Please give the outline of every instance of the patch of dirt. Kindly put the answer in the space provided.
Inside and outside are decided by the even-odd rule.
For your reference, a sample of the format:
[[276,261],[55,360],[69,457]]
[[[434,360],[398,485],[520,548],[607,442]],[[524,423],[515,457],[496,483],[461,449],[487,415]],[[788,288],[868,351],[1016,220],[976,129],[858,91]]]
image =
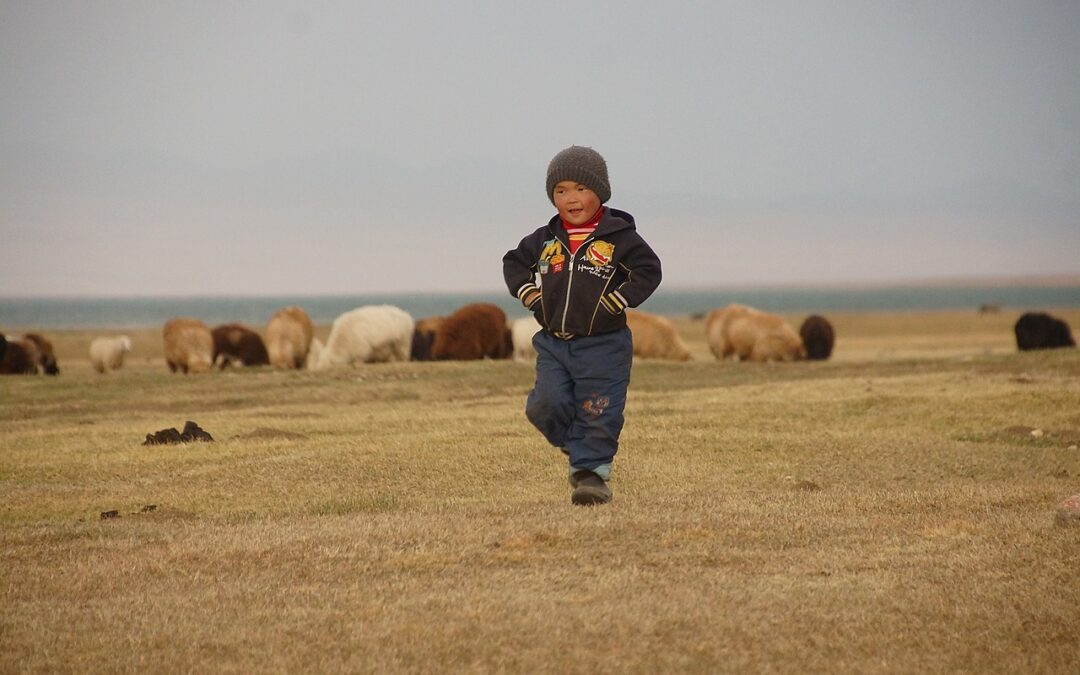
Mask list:
[[261,439],[307,440],[308,437],[299,433],[268,427],[259,427],[251,432],[233,437],[240,440]]
[[1047,430],[1021,425],[1015,425],[1001,429],[998,434],[1015,438],[1048,439],[1059,441],[1065,445],[1070,446],[1080,442],[1080,430],[1072,429],[1064,429],[1059,431]]
[[275,412],[262,415],[262,417],[289,419],[307,419],[321,418],[326,417],[322,414],[311,412],[299,412]]
[[1030,437],[1033,431],[1037,428],[1019,425],[1015,425],[1004,428],[1000,432],[1005,435],[1017,437]]
[[1060,526],[1071,527],[1080,526],[1080,493],[1065,499],[1058,507],[1055,514],[1055,523]]
[[1072,429],[1066,429],[1051,435],[1061,439],[1064,442],[1068,444],[1072,444],[1080,442],[1080,430]]

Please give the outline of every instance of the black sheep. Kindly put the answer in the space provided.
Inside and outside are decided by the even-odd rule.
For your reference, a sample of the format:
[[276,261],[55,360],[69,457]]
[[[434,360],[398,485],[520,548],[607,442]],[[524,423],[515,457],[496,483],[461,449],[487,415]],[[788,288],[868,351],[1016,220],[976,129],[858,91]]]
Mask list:
[[834,347],[835,335],[834,330],[830,322],[822,316],[814,314],[806,318],[800,328],[799,333],[807,353],[807,359],[814,360],[825,360],[829,358]]
[[1014,328],[1018,349],[1022,351],[1068,347],[1076,347],[1068,323],[1044,313],[1037,313],[1029,312],[1022,315],[1016,323]]

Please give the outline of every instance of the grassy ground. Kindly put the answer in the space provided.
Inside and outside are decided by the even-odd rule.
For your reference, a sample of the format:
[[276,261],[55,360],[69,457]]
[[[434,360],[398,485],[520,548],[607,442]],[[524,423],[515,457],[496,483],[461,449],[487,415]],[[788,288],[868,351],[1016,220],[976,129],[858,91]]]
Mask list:
[[[1080,529],[1054,526],[1054,507],[1080,486],[1080,352],[1015,353],[1010,330],[1016,315],[935,314],[834,316],[838,347],[830,362],[774,365],[718,363],[708,358],[699,321],[678,323],[699,360],[689,363],[636,362],[623,444],[613,477],[614,503],[600,508],[571,507],[563,457],[545,444],[521,414],[531,367],[507,362],[378,365],[329,373],[237,371],[187,378],[166,373],[157,329],[132,333],[137,348],[124,371],[97,377],[85,359],[90,332],[51,331],[63,373],[59,378],[0,377],[0,672],[166,671],[296,672],[449,671],[660,672],[666,671],[1077,672],[1080,668]],[[141,446],[145,434],[191,419],[215,436],[214,444]],[[1078,327],[1080,312],[1056,312]]]

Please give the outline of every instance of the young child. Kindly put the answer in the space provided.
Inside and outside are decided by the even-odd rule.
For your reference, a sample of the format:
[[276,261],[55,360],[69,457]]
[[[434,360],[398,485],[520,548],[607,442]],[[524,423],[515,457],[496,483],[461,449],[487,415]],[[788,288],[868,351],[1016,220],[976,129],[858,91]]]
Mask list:
[[546,192],[558,212],[547,224],[529,235],[503,257],[504,277],[509,289],[536,318],[542,328],[532,340],[538,354],[534,389],[527,395],[526,416],[551,444],[568,454],[572,503],[583,505],[608,503],[613,496],[607,483],[618,447],[634,349],[623,311],[646,300],[661,282],[661,262],[637,231],[631,214],[602,206],[612,195],[605,160],[593,149],[574,145],[557,154],[547,167]]

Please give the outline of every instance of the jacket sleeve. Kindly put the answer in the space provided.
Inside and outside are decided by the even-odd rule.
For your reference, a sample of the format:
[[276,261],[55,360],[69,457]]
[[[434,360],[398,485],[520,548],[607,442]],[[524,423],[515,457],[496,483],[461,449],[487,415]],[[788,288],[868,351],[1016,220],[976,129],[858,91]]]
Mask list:
[[659,286],[662,276],[660,259],[646,242],[638,236],[637,240],[624,258],[619,261],[619,267],[626,275],[625,280],[601,298],[601,302],[607,310],[613,314],[620,314],[627,308],[636,307],[646,300]]
[[543,231],[539,230],[522,239],[516,248],[509,251],[503,256],[503,270],[505,282],[511,295],[517,297],[527,309],[531,309],[540,300],[540,291],[535,282],[535,276],[538,266],[539,246],[543,238]]

